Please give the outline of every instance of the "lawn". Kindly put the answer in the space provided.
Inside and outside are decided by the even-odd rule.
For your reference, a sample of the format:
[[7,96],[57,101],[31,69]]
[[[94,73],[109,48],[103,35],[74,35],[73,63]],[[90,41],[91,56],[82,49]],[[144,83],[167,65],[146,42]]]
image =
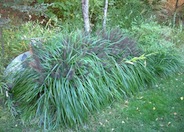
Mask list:
[[82,130],[85,131],[89,131],[108,132],[112,131],[119,132],[144,132],[142,131],[151,132],[175,132],[184,131],[184,112],[183,114],[184,108],[184,73],[178,73],[178,74],[166,79],[162,79],[157,84],[146,91],[139,93],[135,96],[127,99],[123,102],[114,103],[109,106],[101,112],[91,118],[90,123],[84,126]]

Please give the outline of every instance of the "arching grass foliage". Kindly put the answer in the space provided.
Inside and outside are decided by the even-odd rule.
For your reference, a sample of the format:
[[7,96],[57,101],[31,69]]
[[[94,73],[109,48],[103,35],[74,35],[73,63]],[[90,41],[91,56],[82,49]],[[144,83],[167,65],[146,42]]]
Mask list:
[[137,45],[129,36],[116,29],[114,30],[100,32],[96,35],[87,36],[80,32],[66,33],[61,33],[48,40],[42,45],[33,49],[33,55],[31,59],[27,60],[30,66],[15,75],[14,86],[9,92],[11,100],[15,102],[17,111],[20,112],[21,117],[30,121],[34,120],[34,122],[39,124],[46,129],[54,128],[60,126],[73,126],[84,123],[87,120],[88,116],[114,100],[121,100],[136,93],[145,89],[147,85],[150,85],[155,82],[156,78],[160,75],[165,75],[176,72],[181,66],[179,59],[176,55],[165,52],[161,52],[145,53],[137,47]]

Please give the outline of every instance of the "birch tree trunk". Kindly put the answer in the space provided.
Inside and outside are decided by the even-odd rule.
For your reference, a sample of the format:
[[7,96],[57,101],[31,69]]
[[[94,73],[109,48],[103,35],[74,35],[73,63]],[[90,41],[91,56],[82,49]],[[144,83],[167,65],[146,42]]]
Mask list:
[[84,28],[86,33],[89,33],[90,31],[90,27],[89,14],[89,0],[82,0],[82,9],[84,24]]
[[106,27],[107,15],[108,4],[108,0],[105,0],[104,3],[104,10],[103,23],[103,28],[105,31]]

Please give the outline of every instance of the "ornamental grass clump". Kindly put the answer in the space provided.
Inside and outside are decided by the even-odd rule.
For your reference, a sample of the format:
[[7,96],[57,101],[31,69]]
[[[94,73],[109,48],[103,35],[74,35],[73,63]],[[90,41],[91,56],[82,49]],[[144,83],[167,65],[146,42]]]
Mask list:
[[165,52],[156,52],[152,54],[153,55],[147,57],[147,67],[149,67],[155,75],[156,76],[161,77],[159,76],[164,76],[166,77],[172,75],[173,75],[173,73],[181,72],[181,71],[183,68],[183,64],[182,59],[180,55],[180,54],[176,53],[178,52],[173,50],[168,50],[167,52],[163,51]]
[[[142,54],[140,49],[137,47],[137,43],[131,38],[126,34],[122,32],[123,31],[118,28],[116,28],[114,29],[109,30],[103,31],[105,30],[99,31],[96,34],[96,36],[100,39],[101,39],[106,42],[105,43],[101,43],[99,44],[103,50],[99,50],[100,52],[99,58],[101,54],[102,57],[102,54],[111,56],[119,63],[121,63],[122,60],[126,58],[132,58],[130,57],[140,56]],[[97,43],[95,46],[96,47]]]
[[[143,54],[141,50],[137,48],[137,44],[127,36],[113,29],[112,31],[100,32],[99,35],[95,35],[87,36],[79,32],[60,34],[56,35],[51,39],[47,41],[42,45],[33,47],[33,54],[31,58],[27,60],[29,65],[26,69],[20,72],[16,73],[14,81],[14,87],[9,92],[11,99],[15,102],[17,111],[18,111],[23,119],[33,120],[37,123],[44,127],[45,130],[62,126],[73,126],[84,123],[87,119],[89,115],[95,111],[99,111],[101,107],[115,100],[121,100],[134,94],[139,91],[143,91],[146,86],[154,82],[159,72],[158,67],[163,67],[164,74],[176,71],[174,70],[169,70],[170,66],[165,64],[171,60],[165,58],[167,57],[172,59],[172,56],[167,55],[163,56],[159,54]],[[171,65],[174,65],[177,70],[177,61],[172,61]],[[154,63],[154,59],[158,59],[158,63]]]
[[[27,60],[29,65],[25,70],[17,73],[14,82],[14,86],[10,92],[13,96],[12,98],[17,104],[17,108],[21,113],[22,117],[29,119],[38,119],[38,122],[41,126],[43,123],[45,129],[63,124],[66,126],[72,126],[78,124],[80,124],[86,120],[89,114],[95,110],[99,110],[103,106],[115,99],[123,99],[122,93],[126,95],[127,92],[118,88],[119,85],[111,74],[111,69],[117,66],[109,63],[116,61],[111,54],[112,49],[107,48],[114,44],[104,39],[93,36],[86,36],[83,34],[77,35],[80,33],[73,33],[64,35],[62,34],[57,35],[39,47],[34,47],[32,58]],[[100,52],[103,53],[100,57]]]

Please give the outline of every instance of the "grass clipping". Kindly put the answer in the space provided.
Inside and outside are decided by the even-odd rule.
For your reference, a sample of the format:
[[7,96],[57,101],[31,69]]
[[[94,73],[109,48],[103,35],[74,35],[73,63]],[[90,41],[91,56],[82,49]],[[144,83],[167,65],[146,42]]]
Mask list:
[[[113,30],[104,32],[100,32],[96,35],[86,36],[84,34],[77,32],[69,34],[59,34],[41,46],[33,48],[33,58],[29,61],[30,66],[16,76],[14,82],[14,87],[8,93],[13,95],[11,100],[16,103],[16,108],[20,113],[23,119],[33,120],[44,127],[44,129],[51,129],[62,125],[67,126],[72,126],[83,123],[93,111],[99,110],[103,106],[114,100],[120,100],[126,97],[134,94],[138,91],[142,91],[147,85],[155,81],[155,76],[159,75],[163,71],[165,75],[167,71],[171,72],[175,72],[179,66],[177,58],[165,55],[160,55],[162,53],[157,53],[146,55],[141,52],[137,47],[135,42],[130,38],[121,32],[120,30],[115,29]],[[164,57],[170,57],[169,60],[177,59],[170,64],[167,64],[168,59]],[[153,63],[155,56],[158,63]],[[171,65],[176,68],[168,70]],[[158,65],[161,67],[158,75]],[[156,57],[160,54],[159,58]]]

